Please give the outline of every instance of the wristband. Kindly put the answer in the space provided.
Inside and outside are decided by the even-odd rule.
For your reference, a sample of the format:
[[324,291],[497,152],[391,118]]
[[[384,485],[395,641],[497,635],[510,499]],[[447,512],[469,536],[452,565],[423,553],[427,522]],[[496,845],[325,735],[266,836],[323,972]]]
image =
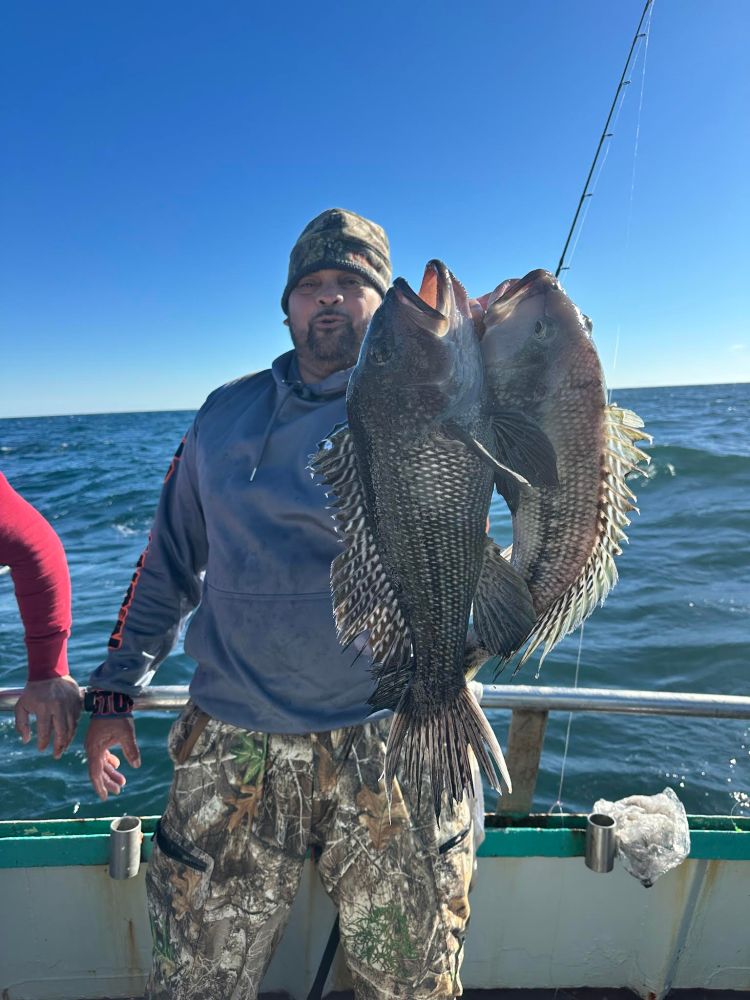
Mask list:
[[84,709],[90,712],[92,717],[132,717],[133,699],[124,693],[92,689],[87,689],[84,698]]

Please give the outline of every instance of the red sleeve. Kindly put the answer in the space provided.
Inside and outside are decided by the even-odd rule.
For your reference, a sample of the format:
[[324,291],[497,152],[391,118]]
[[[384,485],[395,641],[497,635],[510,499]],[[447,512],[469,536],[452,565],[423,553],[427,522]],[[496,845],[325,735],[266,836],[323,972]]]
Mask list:
[[67,646],[71,623],[71,588],[65,553],[60,540],[52,527],[38,511],[14,491],[4,476],[0,473],[0,564],[10,565],[16,596],[25,630],[25,639],[28,652],[28,680],[34,681],[68,675]]

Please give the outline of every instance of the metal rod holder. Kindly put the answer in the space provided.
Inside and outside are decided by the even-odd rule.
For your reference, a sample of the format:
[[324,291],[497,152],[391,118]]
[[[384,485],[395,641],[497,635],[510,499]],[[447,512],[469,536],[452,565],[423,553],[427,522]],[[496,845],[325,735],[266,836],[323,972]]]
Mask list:
[[143,836],[140,818],[131,816],[123,816],[112,821],[110,826],[109,861],[109,874],[111,878],[119,880],[132,878],[137,875],[140,867],[141,847]]
[[612,817],[599,813],[593,813],[588,816],[586,832],[585,855],[585,864],[591,870],[598,873],[607,873],[613,870],[615,851],[615,822]]

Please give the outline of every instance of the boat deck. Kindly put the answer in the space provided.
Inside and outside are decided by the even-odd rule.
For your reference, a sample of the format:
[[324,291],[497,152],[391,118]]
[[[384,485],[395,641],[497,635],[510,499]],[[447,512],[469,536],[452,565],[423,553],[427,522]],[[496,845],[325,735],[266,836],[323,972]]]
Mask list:
[[[464,1000],[635,1000],[639,995],[627,989],[572,988],[561,989],[523,989],[465,990],[462,996]],[[748,997],[748,991],[690,989],[676,989],[668,993],[664,1000],[738,1000]],[[350,991],[333,991],[325,994],[324,1000],[354,1000],[354,994]],[[258,1000],[290,1000],[289,994],[281,992],[260,993]],[[127,1000],[144,1000],[144,997],[134,997]]]
[[[575,988],[577,989],[527,989],[465,990],[463,994],[463,1000],[634,1000],[638,995],[626,989]],[[745,991],[678,989],[670,992],[664,1000],[723,1000],[737,1000],[748,995]],[[324,1000],[354,1000],[354,994],[349,991],[327,993]],[[288,1000],[287,994],[270,993],[261,995],[260,1000]]]
[[[638,994],[627,989],[571,988],[559,988],[557,989],[507,989],[485,990],[468,989],[463,992],[461,1000],[634,1000],[638,1000]],[[663,1000],[740,1000],[750,995],[748,991],[693,989],[676,989],[669,992]],[[353,991],[331,991],[324,994],[324,1000],[354,1000]],[[265,992],[258,995],[258,1000],[292,1000],[287,992]],[[130,997],[125,1000],[145,1000],[145,997]],[[112,998],[103,997],[99,1000],[112,1000]]]

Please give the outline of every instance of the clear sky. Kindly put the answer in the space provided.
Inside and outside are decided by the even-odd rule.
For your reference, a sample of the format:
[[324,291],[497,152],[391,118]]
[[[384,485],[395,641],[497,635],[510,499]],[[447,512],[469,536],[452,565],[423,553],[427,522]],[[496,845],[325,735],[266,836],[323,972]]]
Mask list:
[[[116,3],[97,0],[4,0],[0,38],[0,416],[197,407],[216,384],[267,365],[289,345],[279,303],[291,245],[306,222],[325,207],[348,207],[384,224],[391,238],[394,272],[417,284],[427,258],[441,256],[475,295],[536,267],[555,268],[644,0],[494,0],[310,4],[190,0]],[[642,47],[565,287],[590,317],[609,385],[625,386],[750,380],[748,301],[750,210],[750,3],[746,0],[655,0],[648,44]]]

